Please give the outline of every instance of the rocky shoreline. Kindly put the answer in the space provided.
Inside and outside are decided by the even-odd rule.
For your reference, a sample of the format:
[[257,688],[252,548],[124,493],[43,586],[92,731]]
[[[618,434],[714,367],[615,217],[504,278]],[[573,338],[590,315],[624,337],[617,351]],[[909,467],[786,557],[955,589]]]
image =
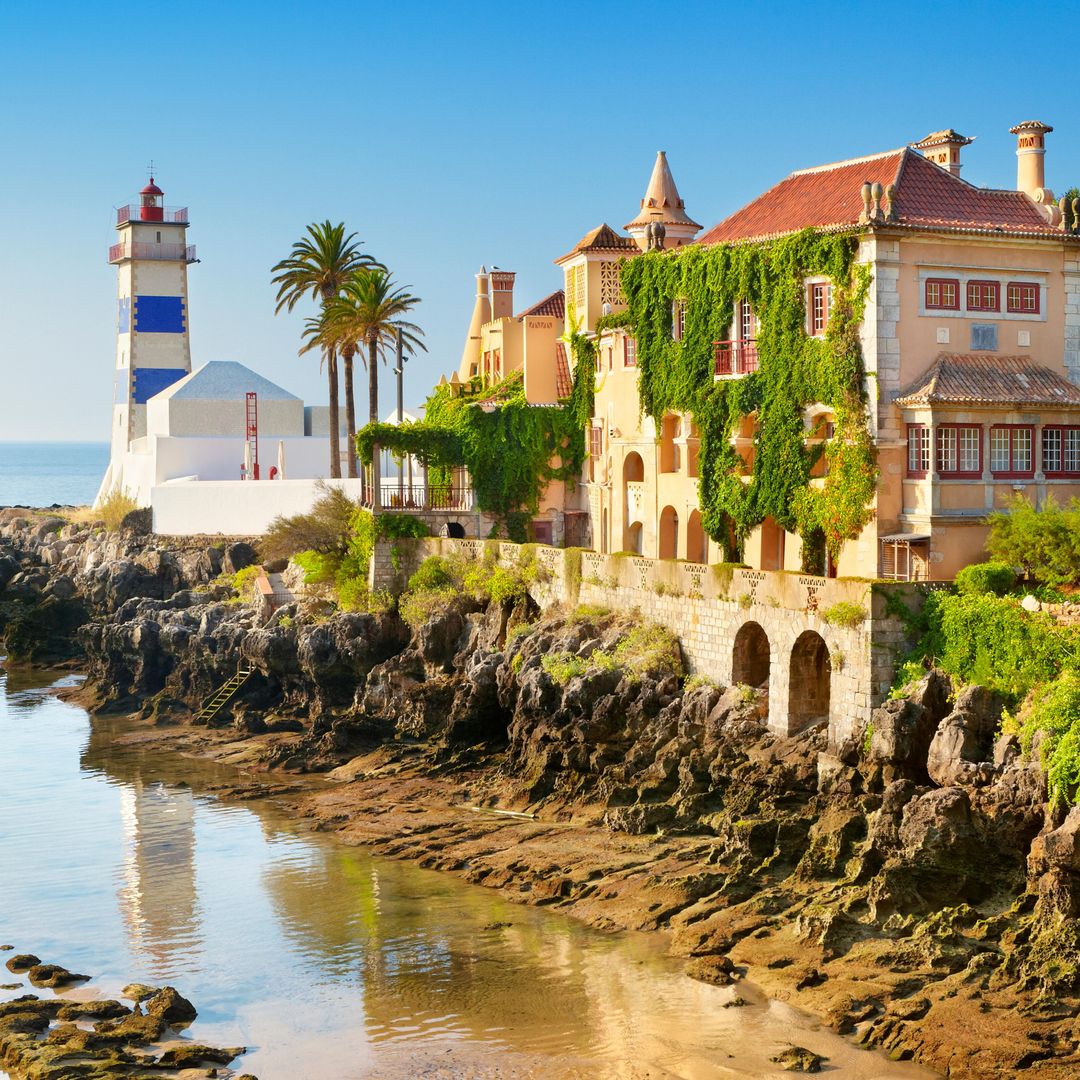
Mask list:
[[[1042,769],[1022,759],[1014,740],[995,737],[998,702],[978,687],[956,688],[930,671],[909,698],[890,702],[874,715],[872,733],[835,747],[819,729],[785,740],[766,731],[760,694],[705,684],[687,690],[675,674],[610,665],[559,680],[544,657],[612,652],[635,625],[631,618],[587,610],[541,617],[527,602],[485,606],[461,596],[412,633],[395,614],[332,613],[317,605],[283,607],[266,623],[219,578],[255,557],[249,543],[192,542],[166,547],[134,526],[116,534],[0,511],[0,629],[12,654],[32,661],[76,661],[90,673],[79,699],[93,709],[140,713],[141,726],[126,736],[233,763],[248,770],[228,795],[274,794],[319,829],[386,855],[450,872],[524,902],[554,906],[603,929],[633,928],[664,933],[692,976],[721,984],[748,976],[768,993],[817,1014],[861,1043],[957,1077],[1073,1076],[1080,1065],[1080,933],[1080,814],[1048,809]],[[211,727],[192,724],[197,708],[243,663],[253,674]],[[293,782],[301,773],[320,773],[333,783]]]

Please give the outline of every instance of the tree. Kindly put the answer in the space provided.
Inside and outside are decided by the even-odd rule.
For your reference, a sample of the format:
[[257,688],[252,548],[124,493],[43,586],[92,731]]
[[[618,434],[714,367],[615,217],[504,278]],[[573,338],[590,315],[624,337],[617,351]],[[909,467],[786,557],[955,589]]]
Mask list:
[[355,450],[356,427],[354,383],[354,359],[359,347],[357,340],[334,324],[328,317],[328,312],[325,307],[318,316],[306,319],[303,334],[306,342],[300,349],[301,354],[316,348],[322,349],[325,355],[331,352],[341,357],[343,367],[346,411],[346,425],[350,450],[347,461],[347,475],[351,478],[357,477],[357,464]]
[[411,354],[418,348],[427,349],[421,341],[423,330],[405,318],[421,300],[396,286],[388,270],[383,266],[360,269],[351,275],[338,296],[326,305],[327,330],[339,341],[350,341],[367,346],[367,361],[369,388],[369,422],[379,422],[377,363],[380,355],[396,345],[397,334],[401,333],[405,350]]
[[[275,313],[285,310],[291,311],[302,298],[310,296],[318,301],[324,309],[339,296],[344,286],[357,272],[369,268],[385,269],[374,258],[359,251],[360,244],[355,233],[346,234],[344,223],[333,225],[327,220],[322,223],[309,225],[304,236],[293,244],[290,255],[274,265],[272,283],[278,286]],[[321,342],[324,351],[329,387],[330,455],[331,477],[341,477],[337,348]],[[350,476],[355,475],[354,455],[350,453]]]

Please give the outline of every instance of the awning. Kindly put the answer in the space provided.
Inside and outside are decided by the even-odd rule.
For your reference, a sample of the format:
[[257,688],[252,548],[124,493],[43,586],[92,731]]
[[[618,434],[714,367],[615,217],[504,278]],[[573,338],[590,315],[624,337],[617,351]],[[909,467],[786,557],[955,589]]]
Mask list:
[[931,534],[900,533],[883,536],[879,538],[881,542],[886,543],[917,542],[927,542],[931,540]]

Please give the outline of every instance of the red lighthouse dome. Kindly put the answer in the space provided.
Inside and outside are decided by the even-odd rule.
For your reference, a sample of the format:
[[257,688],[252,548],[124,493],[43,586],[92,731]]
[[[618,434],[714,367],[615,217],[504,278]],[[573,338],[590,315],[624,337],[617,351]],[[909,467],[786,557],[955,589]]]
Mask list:
[[152,175],[149,182],[140,192],[139,220],[144,221],[163,221],[163,205],[162,200],[164,193],[156,184]]

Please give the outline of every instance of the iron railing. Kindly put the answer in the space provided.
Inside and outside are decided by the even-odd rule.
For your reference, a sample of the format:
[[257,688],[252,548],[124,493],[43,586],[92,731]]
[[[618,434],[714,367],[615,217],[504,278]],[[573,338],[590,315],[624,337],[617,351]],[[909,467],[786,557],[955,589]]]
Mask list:
[[[473,495],[470,485],[451,485],[397,484],[387,480],[381,486],[381,509],[396,512],[423,511],[431,510],[464,511],[472,509]],[[373,491],[370,484],[365,486],[361,499],[364,506],[371,508]]]
[[715,356],[715,374],[719,376],[724,375],[738,375],[757,371],[759,363],[756,339],[740,339],[714,342]]
[[113,263],[130,258],[145,260],[196,262],[196,249],[194,245],[165,243],[123,242],[110,246],[108,262]]
[[124,224],[128,222],[161,222],[173,224],[189,224],[188,207],[150,206],[144,206],[140,204],[128,204],[117,209],[117,225]]

